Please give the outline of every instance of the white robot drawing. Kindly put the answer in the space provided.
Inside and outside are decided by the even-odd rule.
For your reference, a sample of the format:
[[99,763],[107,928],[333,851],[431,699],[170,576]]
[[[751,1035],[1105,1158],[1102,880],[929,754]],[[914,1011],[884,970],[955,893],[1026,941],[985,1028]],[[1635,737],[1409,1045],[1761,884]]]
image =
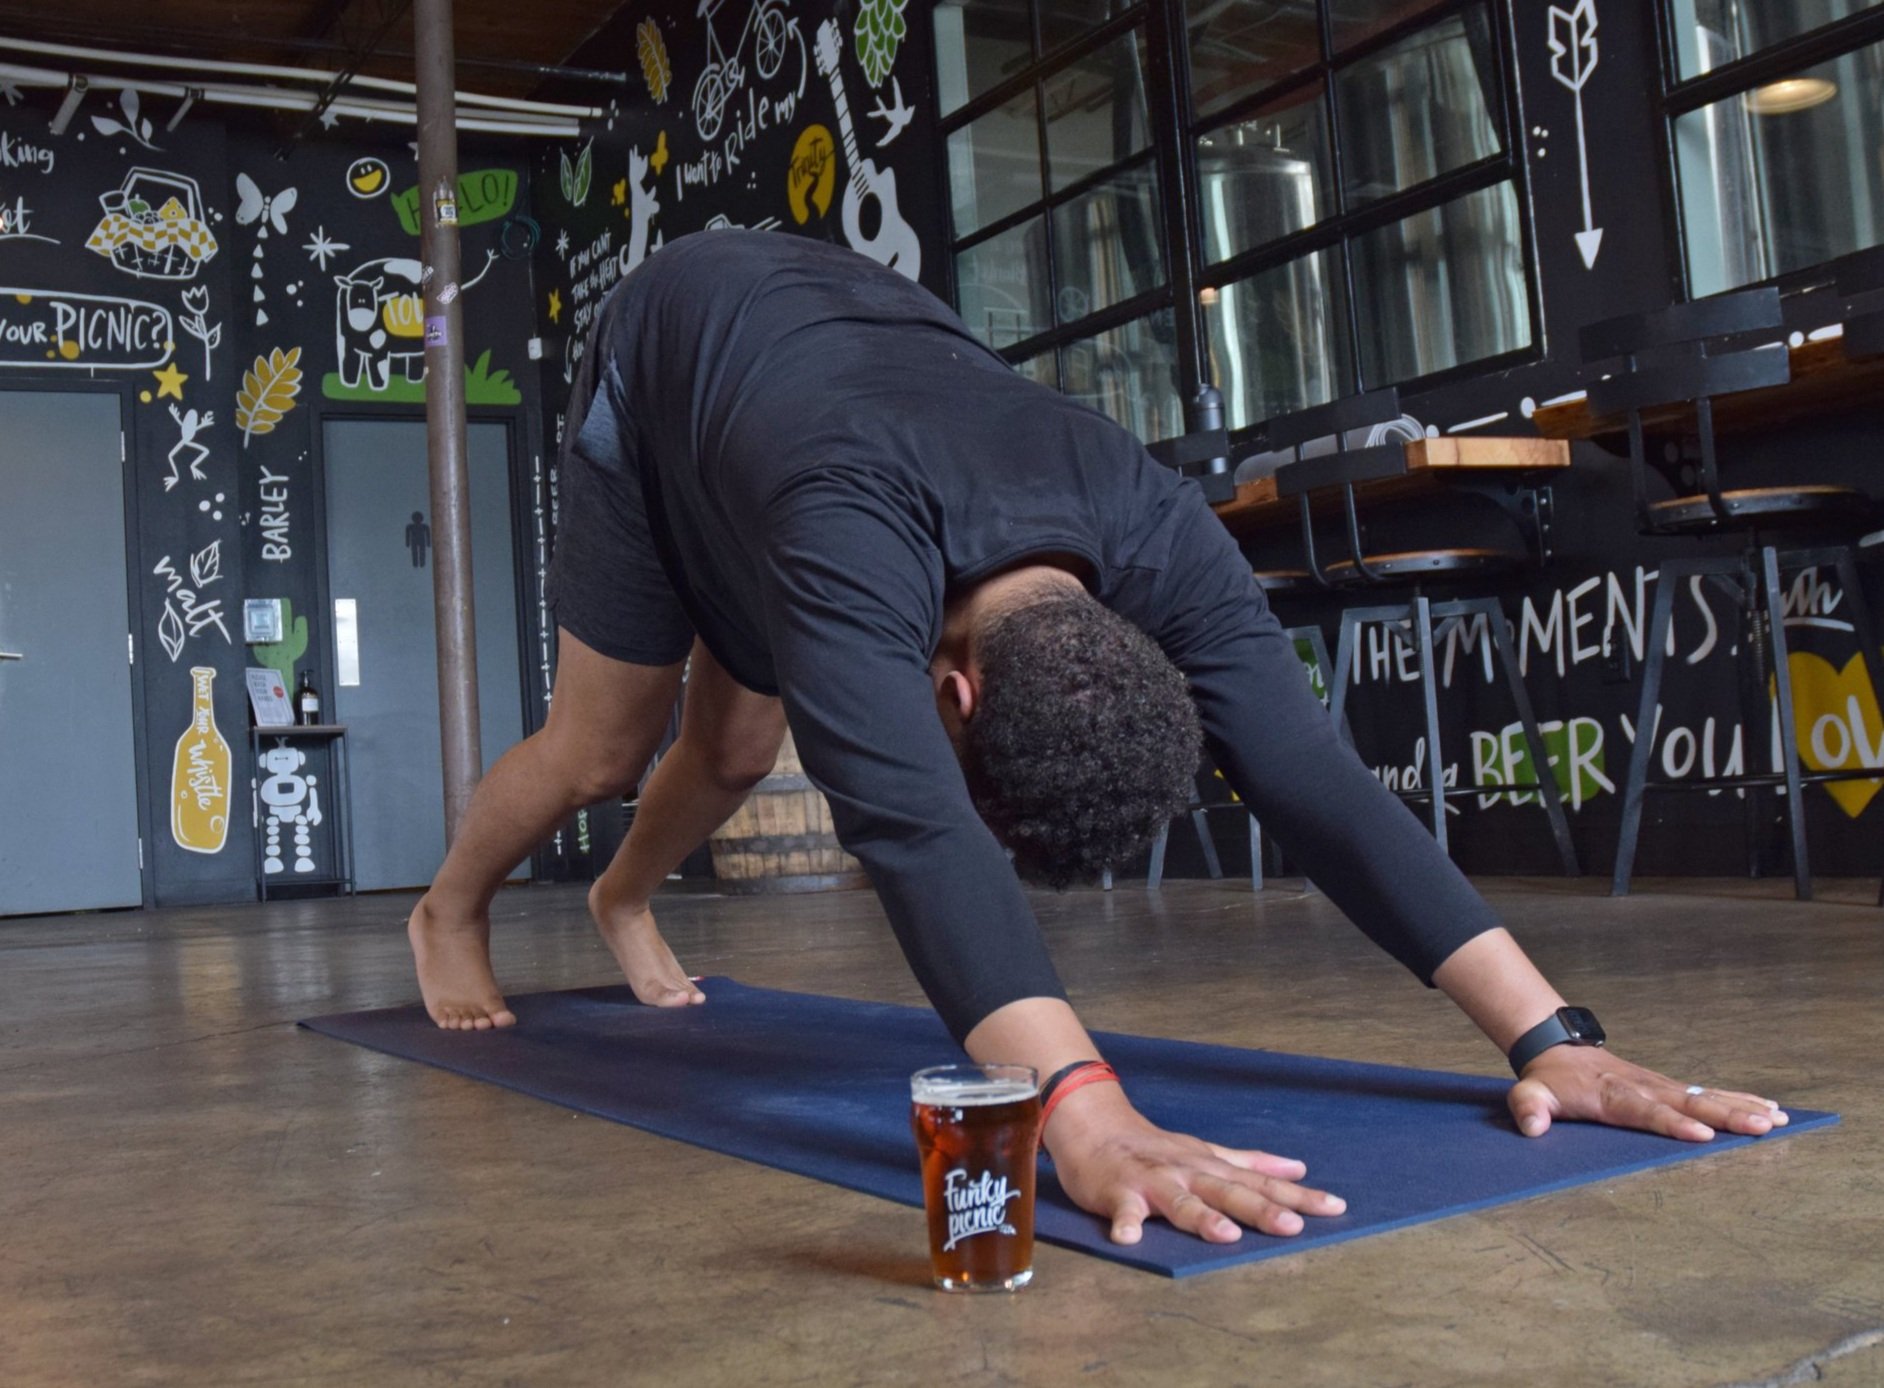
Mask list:
[[294,872],[305,874],[316,870],[311,846],[312,828],[323,822],[317,793],[317,777],[299,774],[307,755],[277,738],[275,746],[263,752],[257,760],[263,776],[258,785],[258,797],[264,809],[264,871],[270,875],[283,872],[282,825],[292,825]]

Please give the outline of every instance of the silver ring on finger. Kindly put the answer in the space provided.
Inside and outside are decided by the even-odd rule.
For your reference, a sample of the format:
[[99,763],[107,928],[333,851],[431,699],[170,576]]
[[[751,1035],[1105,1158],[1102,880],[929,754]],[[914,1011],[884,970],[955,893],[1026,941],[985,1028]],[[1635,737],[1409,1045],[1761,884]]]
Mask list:
[[1685,1093],[1690,1096],[1701,1096],[1707,1092],[1703,1086],[1690,1084],[1686,1087]]

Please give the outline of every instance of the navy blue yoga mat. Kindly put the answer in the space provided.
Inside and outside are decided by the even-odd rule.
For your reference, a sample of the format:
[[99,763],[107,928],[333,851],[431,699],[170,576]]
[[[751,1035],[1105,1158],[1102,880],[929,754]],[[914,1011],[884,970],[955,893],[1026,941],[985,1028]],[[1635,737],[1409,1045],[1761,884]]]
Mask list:
[[[710,977],[704,1006],[668,1010],[640,1006],[625,986],[528,995],[509,999],[519,1025],[501,1032],[444,1032],[417,1006],[330,1016],[302,1023],[317,1032],[486,1081],[665,1136],[913,1206],[921,1204],[921,1181],[908,1121],[908,1073],[963,1057],[938,1020],[926,1010],[770,990]],[[1044,1168],[1036,1220],[1038,1237],[1147,1270],[1180,1276],[1307,1249],[1767,1140],[1724,1136],[1705,1146],[1579,1124],[1560,1124],[1538,1141],[1519,1136],[1504,1110],[1505,1080],[1102,1033],[1096,1037],[1138,1107],[1155,1123],[1231,1146],[1260,1148],[1307,1161],[1313,1183],[1346,1196],[1349,1212],[1336,1220],[1310,1219],[1306,1233],[1289,1240],[1249,1232],[1237,1245],[1210,1245],[1154,1220],[1134,1248],[1112,1245],[1103,1222],[1073,1206]],[[1837,1115],[1793,1110],[1785,1135],[1837,1122]]]

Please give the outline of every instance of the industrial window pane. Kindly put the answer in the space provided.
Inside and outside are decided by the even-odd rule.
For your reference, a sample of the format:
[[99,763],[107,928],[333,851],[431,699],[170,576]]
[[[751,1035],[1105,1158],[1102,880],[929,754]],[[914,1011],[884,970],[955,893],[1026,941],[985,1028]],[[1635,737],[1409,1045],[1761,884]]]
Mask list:
[[1203,295],[1212,378],[1224,396],[1227,428],[1240,429],[1279,415],[1318,405],[1352,392],[1345,298],[1338,252],[1322,250]]
[[1510,182],[1458,199],[1356,238],[1351,247],[1364,387],[1372,389],[1529,346],[1533,337],[1518,202]]
[[1059,386],[1059,376],[1056,355],[1052,350],[1026,359],[1016,364],[1015,369],[1023,376],[1038,383],[1057,390]]
[[955,261],[959,311],[968,328],[991,348],[999,350],[1044,331],[1051,323],[1043,220],[1036,217],[957,254]]
[[1339,73],[1335,79],[1343,150],[1344,191],[1350,206],[1385,196],[1502,151],[1497,117],[1497,73],[1488,17],[1483,7],[1475,7],[1407,37]]
[[1881,0],[1668,0],[1677,53],[1679,77],[1686,80],[1780,42],[1877,5]]
[[1014,75],[1032,60],[1031,24],[1027,0],[938,0],[933,13],[938,79],[938,103],[941,114],[946,115],[981,93]]
[[1214,262],[1312,226],[1330,212],[1332,202],[1328,137],[1321,83],[1251,116],[1198,137],[1197,160],[1206,261]]
[[1337,52],[1348,49],[1425,10],[1433,8],[1440,0],[1325,0],[1331,11],[1330,19],[1333,43]]
[[1875,44],[1798,73],[1783,83],[1773,83],[1682,115],[1674,122],[1678,177],[1691,293],[1696,297],[1752,283],[1884,242],[1884,81],[1884,44]]
[[1186,0],[1186,17],[1191,59],[1192,93],[1195,112],[1202,117],[1320,62],[1322,56],[1318,18],[1311,0]]
[[1086,175],[1124,160],[1148,146],[1150,136],[1144,78],[1142,26],[1047,77],[1043,82],[1051,185],[1055,191]]
[[1062,389],[1066,395],[1101,411],[1146,441],[1175,436],[1185,431],[1178,393],[1174,314],[1168,308],[1092,337],[1071,343],[1062,349]]
[[1067,323],[1163,284],[1165,276],[1159,229],[1158,187],[1155,169],[1147,165],[1121,173],[1053,210],[1056,307],[1059,322]]
[[1038,0],[1043,54],[1088,32],[1128,8],[1135,0]]
[[1036,98],[1032,89],[948,135],[948,155],[953,223],[956,234],[962,236],[1041,199]]

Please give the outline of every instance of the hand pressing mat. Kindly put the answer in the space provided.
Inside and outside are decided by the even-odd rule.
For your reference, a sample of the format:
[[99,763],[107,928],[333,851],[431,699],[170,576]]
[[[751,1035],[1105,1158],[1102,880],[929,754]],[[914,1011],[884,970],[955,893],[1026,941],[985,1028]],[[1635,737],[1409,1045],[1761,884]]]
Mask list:
[[[962,1058],[959,1048],[929,1011],[772,990],[710,977],[704,1006],[660,1010],[638,1004],[626,986],[526,995],[509,999],[519,1025],[501,1032],[441,1032],[418,1006],[322,1017],[302,1023],[314,1031],[502,1086],[651,1132],[913,1206],[921,1206],[921,1179],[908,1122],[908,1073]],[[1036,1223],[1038,1238],[1175,1277],[1310,1249],[1835,1124],[1837,1115],[1789,1109],[1791,1124],[1765,1139],[1723,1136],[1702,1145],[1583,1124],[1558,1124],[1543,1139],[1523,1139],[1507,1116],[1505,1080],[1097,1032],[1134,1103],[1152,1122],[1229,1146],[1257,1148],[1306,1161],[1310,1183],[1345,1196],[1349,1212],[1337,1219],[1309,1219],[1305,1233],[1289,1240],[1248,1232],[1236,1245],[1211,1245],[1152,1220],[1133,1248],[1111,1245],[1105,1223],[1073,1206],[1043,1166]]]

